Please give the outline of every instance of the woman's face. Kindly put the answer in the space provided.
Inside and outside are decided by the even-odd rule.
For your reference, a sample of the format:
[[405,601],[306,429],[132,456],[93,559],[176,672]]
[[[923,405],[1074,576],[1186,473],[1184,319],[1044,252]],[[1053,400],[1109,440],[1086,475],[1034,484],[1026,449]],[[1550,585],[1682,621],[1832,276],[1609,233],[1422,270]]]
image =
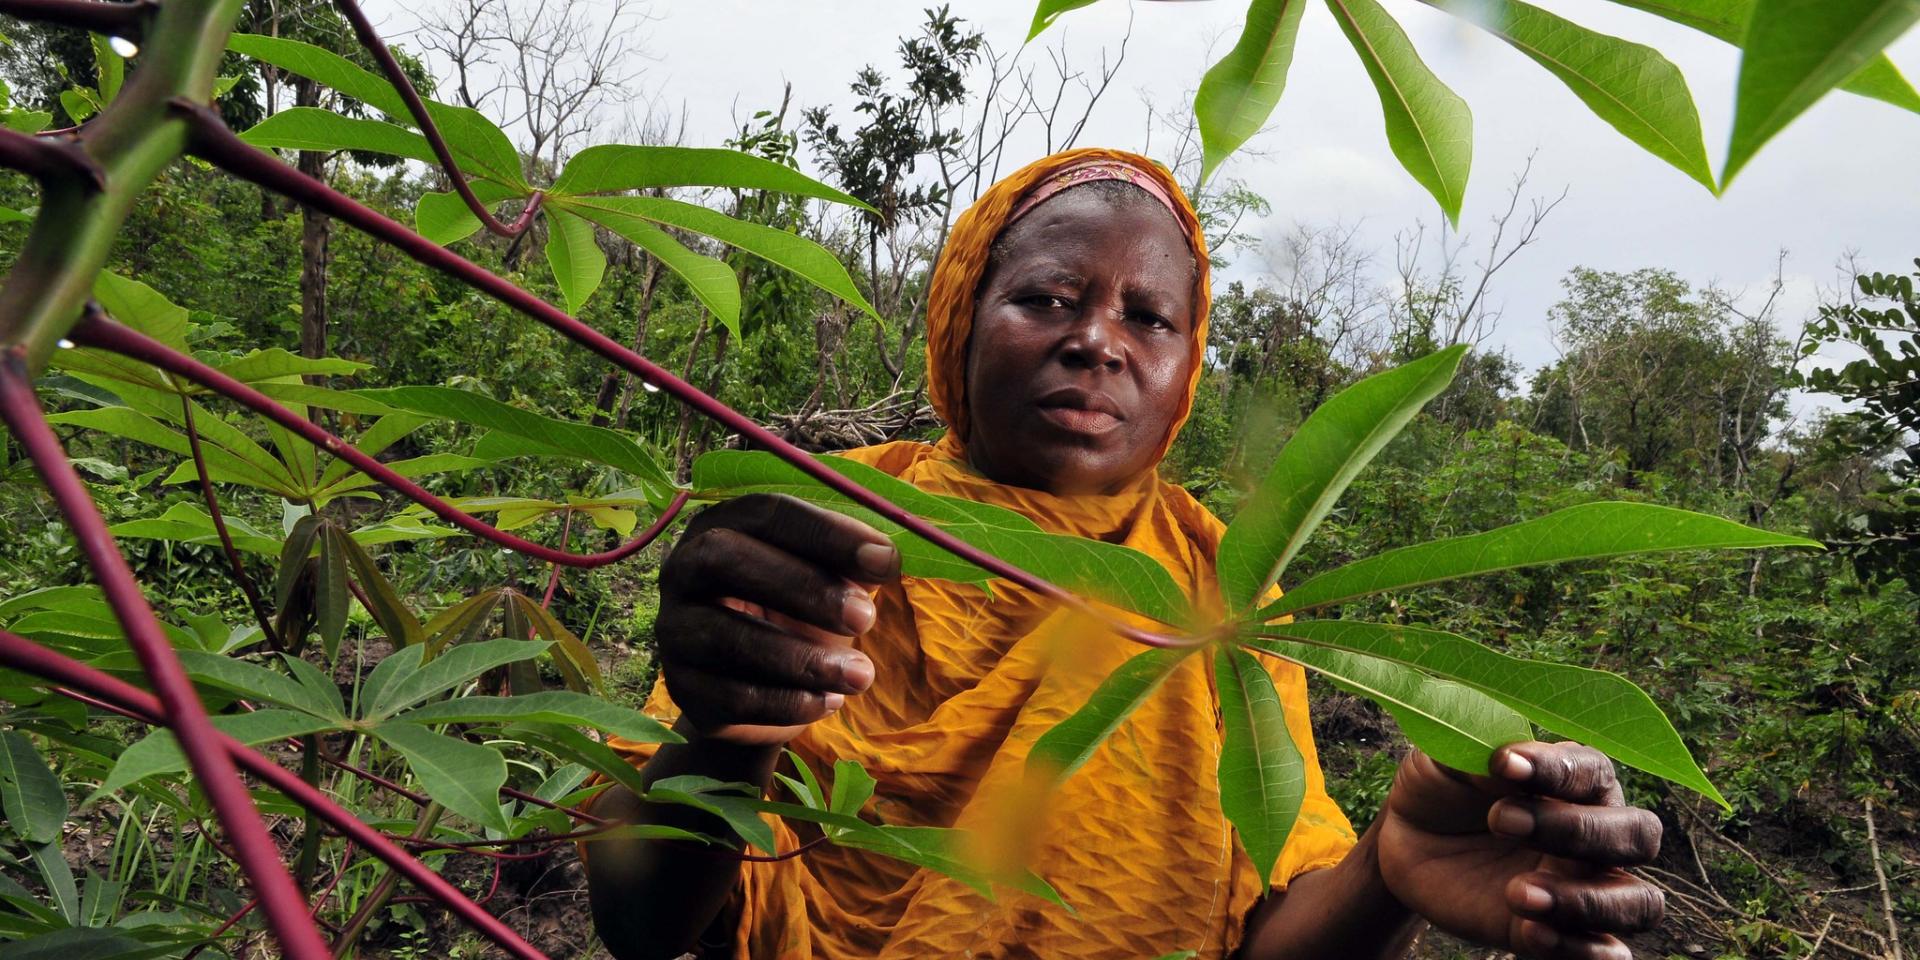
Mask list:
[[1194,315],[1194,261],[1183,230],[1167,210],[1143,195],[1140,202],[1116,201],[1093,190],[1074,187],[1042,203],[1017,222],[1002,239],[1005,256],[989,272],[976,299],[967,370],[968,452],[974,467],[995,481],[1062,494],[1113,492],[1151,467],[1184,399],[1191,371]]

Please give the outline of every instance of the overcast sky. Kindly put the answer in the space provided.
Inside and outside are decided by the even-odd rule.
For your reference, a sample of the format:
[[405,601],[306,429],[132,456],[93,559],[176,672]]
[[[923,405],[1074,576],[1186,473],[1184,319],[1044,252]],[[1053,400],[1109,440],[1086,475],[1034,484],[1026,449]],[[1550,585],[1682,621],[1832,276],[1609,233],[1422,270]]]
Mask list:
[[[1763,293],[1780,249],[1790,252],[1783,326],[1794,328],[1836,279],[1835,261],[1856,249],[1865,268],[1908,272],[1920,242],[1920,116],[1836,91],[1775,139],[1720,199],[1615,133],[1549,74],[1503,43],[1419,2],[1386,0],[1432,68],[1472,105],[1475,158],[1460,226],[1474,235],[1504,206],[1508,184],[1533,153],[1532,194],[1571,190],[1532,246],[1501,275],[1495,295],[1505,312],[1493,340],[1530,368],[1554,358],[1544,315],[1560,295],[1560,279],[1575,265],[1614,270],[1666,266],[1693,282]],[[686,112],[689,145],[715,145],[734,130],[734,118],[777,103],[783,84],[791,81],[798,106],[831,105],[847,118],[848,82],[862,64],[897,72],[896,38],[918,29],[924,4],[898,0],[654,0],[637,42],[649,55],[640,85],[655,107]],[[1377,95],[1327,10],[1316,4],[1308,8],[1288,86],[1268,130],[1251,144],[1261,155],[1236,157],[1225,168],[1271,200],[1273,214],[1252,232],[1278,237],[1297,223],[1360,225],[1363,237],[1390,268],[1394,235],[1421,222],[1435,229],[1443,220],[1434,201],[1402,171],[1387,147]],[[1080,143],[1139,149],[1147,129],[1145,101],[1173,105],[1196,84],[1214,52],[1228,50],[1239,31],[1245,0],[1135,3],[1127,60]],[[1730,128],[1738,51],[1704,35],[1610,3],[1534,0],[1592,28],[1656,46],[1684,70],[1699,105],[1710,155],[1718,169]],[[1130,16],[1125,0],[1107,0],[1064,16],[1042,41],[1066,39],[1077,61],[1119,42]],[[955,0],[953,11],[978,26],[1001,50],[1017,47],[1032,16],[1033,0]],[[446,0],[379,0],[369,7],[394,36],[412,26],[412,13]],[[1920,75],[1920,31],[1889,51],[1904,71]],[[1226,276],[1256,277],[1254,258],[1243,258]],[[1013,150],[1015,164],[1042,152],[1036,141]]]

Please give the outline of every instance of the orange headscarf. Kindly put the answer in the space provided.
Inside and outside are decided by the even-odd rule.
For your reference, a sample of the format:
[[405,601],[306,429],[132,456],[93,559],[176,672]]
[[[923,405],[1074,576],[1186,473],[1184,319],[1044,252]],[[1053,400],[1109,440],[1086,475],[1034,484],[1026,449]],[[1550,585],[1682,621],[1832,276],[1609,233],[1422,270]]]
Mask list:
[[[1054,885],[1072,911],[1008,889],[991,901],[958,881],[877,855],[828,845],[783,862],[746,864],[733,899],[736,955],[754,960],[846,960],[969,957],[1152,958],[1189,949],[1214,960],[1237,948],[1249,910],[1268,889],[1338,860],[1355,843],[1352,829],[1325,791],[1308,721],[1305,676],[1295,665],[1270,664],[1291,732],[1307,763],[1307,799],[1272,875],[1262,878],[1237,845],[1220,807],[1217,783],[1221,738],[1218,697],[1207,655],[1190,656],[1043,807],[1031,805],[1024,760],[1034,740],[1085,702],[1099,680],[1140,648],[1024,589],[997,581],[992,590],[948,581],[906,578],[877,592],[877,625],[857,642],[877,666],[874,686],[791,741],[793,751],[823,775],[840,759],[859,762],[878,782],[865,814],[888,824],[965,828],[992,854],[1012,845],[1025,864]],[[1146,159],[1115,151],[1079,151],[1048,157],[999,182],[959,219],[934,274],[928,314],[929,384],[935,404],[952,428],[940,444],[892,443],[843,453],[932,492],[1016,509],[1047,530],[1125,544],[1159,559],[1203,611],[1218,609],[1213,560],[1223,526],[1184,491],[1149,474],[1120,494],[1064,496],[998,484],[973,471],[965,459],[964,371],[973,300],[992,242],[1022,198],[1050,176],[1091,156],[1118,160],[1162,180],[1193,240],[1201,271],[1196,342],[1204,345],[1206,264],[1197,219],[1175,183]],[[647,709],[669,723],[677,712],[662,682]],[[641,763],[653,748],[615,740],[612,745]],[[800,842],[784,825],[775,824],[782,851]]]

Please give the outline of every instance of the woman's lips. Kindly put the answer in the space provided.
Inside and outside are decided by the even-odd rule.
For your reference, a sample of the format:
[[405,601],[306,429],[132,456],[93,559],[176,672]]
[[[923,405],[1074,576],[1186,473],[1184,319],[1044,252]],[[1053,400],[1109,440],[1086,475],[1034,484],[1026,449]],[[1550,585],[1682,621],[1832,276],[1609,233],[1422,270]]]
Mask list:
[[1112,414],[1103,411],[1067,406],[1041,406],[1038,411],[1043,419],[1069,432],[1091,436],[1107,433],[1119,425],[1122,420]]

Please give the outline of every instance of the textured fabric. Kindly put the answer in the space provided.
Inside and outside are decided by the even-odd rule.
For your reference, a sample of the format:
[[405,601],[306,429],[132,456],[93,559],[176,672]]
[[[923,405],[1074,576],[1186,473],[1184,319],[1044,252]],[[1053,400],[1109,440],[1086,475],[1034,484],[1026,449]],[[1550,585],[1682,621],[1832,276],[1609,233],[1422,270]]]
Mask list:
[[1100,180],[1117,180],[1129,183],[1147,192],[1172,214],[1179,217],[1179,207],[1150,171],[1152,165],[1140,166],[1110,159],[1092,159],[1079,162],[1050,176],[1024,196],[1012,210],[1002,230],[1054,195],[1068,188]]
[[[1216,775],[1223,733],[1209,656],[1191,655],[1064,786],[1045,798],[1030,794],[1024,764],[1034,739],[1082,705],[1103,677],[1141,649],[1093,622],[1001,580],[986,588],[908,577],[877,592],[878,623],[857,642],[876,665],[876,683],[830,718],[810,726],[789,745],[823,776],[837,759],[858,761],[878,782],[866,814],[889,824],[965,828],[989,862],[1023,863],[1054,885],[1073,912],[1005,888],[994,903],[955,880],[877,855],[826,845],[780,863],[747,863],[731,905],[737,913],[736,954],[754,960],[957,957],[1152,958],[1184,950],[1219,959],[1237,947],[1248,912],[1270,886],[1284,887],[1298,873],[1335,863],[1355,843],[1351,827],[1325,791],[1308,719],[1305,677],[1297,666],[1267,662],[1307,770],[1307,799],[1273,872],[1264,879],[1239,849],[1219,804]],[[1159,559],[1203,611],[1218,613],[1214,558],[1223,526],[1184,491],[1150,473],[1115,495],[1065,497],[994,483],[971,470],[957,428],[937,445],[896,442],[843,454],[932,492],[1016,509],[1046,530],[1124,544]],[[1078,151],[1031,166],[994,188],[960,220],[938,270],[930,319],[930,380],[946,411],[956,402],[965,359],[952,328],[970,309],[988,245],[1021,192],[1089,152]],[[646,709],[668,723],[678,712],[660,683]],[[610,744],[640,764],[654,748],[615,740]],[[790,850],[804,839],[776,822],[780,849]],[[956,290],[966,290],[966,311],[952,306]]]

